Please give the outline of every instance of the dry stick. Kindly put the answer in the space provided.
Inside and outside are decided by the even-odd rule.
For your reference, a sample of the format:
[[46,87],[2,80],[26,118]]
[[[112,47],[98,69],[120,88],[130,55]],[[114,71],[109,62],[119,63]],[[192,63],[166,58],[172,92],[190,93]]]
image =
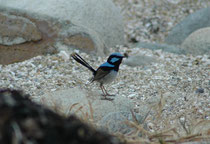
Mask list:
[[143,120],[142,121],[143,124],[150,113],[152,108],[150,108],[148,112],[146,114]]
[[134,122],[130,121],[126,121],[125,123],[130,126],[136,128],[140,131],[149,136],[152,134],[150,133],[143,128],[142,126],[138,125]]
[[131,108],[130,111],[132,115],[132,117],[135,123],[138,124],[138,121],[133,111],[132,110]]
[[90,116],[92,120],[94,120],[93,113],[93,109],[92,105],[88,99],[88,102],[90,110]]
[[150,136],[149,138],[158,137],[165,136],[163,137],[168,136],[172,136],[170,135],[164,135],[162,134],[167,133],[171,131],[174,131],[175,128],[172,128],[168,129],[159,133],[155,134]]
[[71,106],[69,110],[69,111],[73,111],[72,110],[75,106],[79,104],[80,103],[75,103],[72,105]]
[[81,110],[83,107],[84,106],[80,106],[75,112],[76,114],[79,110],[80,111],[84,114],[85,113]]
[[[132,117],[135,123],[138,124],[139,123],[133,111],[131,110],[130,109],[132,116]],[[151,107],[150,109],[146,114],[143,120],[142,121],[143,124],[151,111]]]
[[192,138],[194,138],[198,136],[200,136],[200,134],[195,134],[191,135],[179,138],[179,139],[170,140],[166,140],[166,142],[184,142],[188,141]]
[[190,134],[190,130],[187,129],[186,124],[186,117],[185,115],[184,122],[182,122],[179,118],[179,121],[181,125],[187,134]]

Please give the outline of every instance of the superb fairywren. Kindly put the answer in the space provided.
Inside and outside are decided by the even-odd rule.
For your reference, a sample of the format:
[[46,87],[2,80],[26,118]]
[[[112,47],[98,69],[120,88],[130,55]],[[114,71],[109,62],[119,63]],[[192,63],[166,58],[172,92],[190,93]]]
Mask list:
[[107,60],[108,61],[99,66],[97,70],[93,69],[83,58],[76,53],[71,54],[71,57],[81,64],[89,69],[93,74],[93,79],[92,77],[91,82],[96,81],[100,83],[100,87],[103,93],[106,100],[113,100],[108,98],[105,96],[110,96],[112,95],[108,94],[103,85],[109,83],[110,83],[116,78],[119,68],[119,67],[121,63],[123,58],[128,56],[124,56],[121,54],[117,52],[114,53],[112,53]]

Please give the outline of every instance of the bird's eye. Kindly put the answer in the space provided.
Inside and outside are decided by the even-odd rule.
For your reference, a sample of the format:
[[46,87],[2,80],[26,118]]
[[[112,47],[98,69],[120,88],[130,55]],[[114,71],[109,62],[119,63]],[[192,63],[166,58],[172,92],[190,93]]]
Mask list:
[[115,57],[110,60],[113,64],[114,63],[120,59],[121,58],[115,58]]

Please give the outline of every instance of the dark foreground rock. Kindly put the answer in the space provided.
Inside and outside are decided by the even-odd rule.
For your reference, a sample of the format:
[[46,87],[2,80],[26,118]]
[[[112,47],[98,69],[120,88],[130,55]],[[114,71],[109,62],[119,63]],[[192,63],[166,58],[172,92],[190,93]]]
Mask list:
[[21,92],[14,90],[0,90],[0,144],[21,143],[44,144],[117,144],[122,143],[118,139],[108,134],[97,131],[89,126],[83,123],[78,119],[74,116],[70,116],[65,118],[46,108],[33,102],[29,99],[27,95],[23,95]]

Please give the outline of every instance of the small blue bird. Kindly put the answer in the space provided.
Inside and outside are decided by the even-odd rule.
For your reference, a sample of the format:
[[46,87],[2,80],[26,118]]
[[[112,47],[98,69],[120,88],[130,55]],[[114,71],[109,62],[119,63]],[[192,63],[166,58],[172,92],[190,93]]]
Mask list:
[[83,58],[76,53],[71,54],[71,57],[81,64],[89,69],[93,74],[93,79],[92,77],[91,82],[96,81],[100,83],[100,87],[103,93],[105,98],[103,99],[110,100],[114,100],[106,97],[107,96],[113,96],[109,94],[108,93],[105,89],[103,85],[106,84],[110,83],[116,78],[119,68],[119,67],[121,63],[123,58],[128,56],[124,56],[121,54],[117,52],[114,53],[112,53],[107,60],[108,61],[99,66],[97,70],[93,69]]

